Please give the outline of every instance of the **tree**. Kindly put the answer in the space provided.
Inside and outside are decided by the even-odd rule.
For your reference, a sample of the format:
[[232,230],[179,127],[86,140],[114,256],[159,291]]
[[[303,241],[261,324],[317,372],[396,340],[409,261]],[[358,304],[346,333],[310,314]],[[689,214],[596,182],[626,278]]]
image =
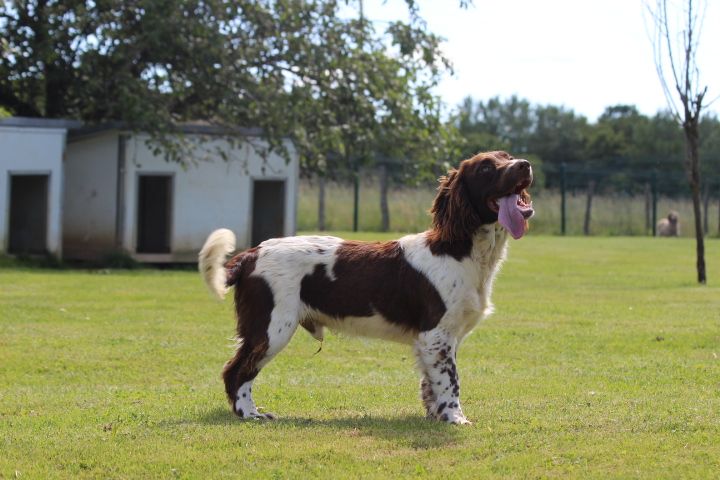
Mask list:
[[[385,141],[392,141],[399,150],[407,146],[426,153],[416,161],[442,157],[446,145],[444,133],[432,130],[439,126],[440,107],[437,98],[429,92],[450,65],[439,49],[440,39],[429,32],[415,14],[411,23],[391,22],[381,33],[367,20],[342,18],[339,13],[343,0],[296,1],[292,0],[130,0],[43,0],[3,1],[0,5],[0,105],[17,115],[76,118],[92,123],[120,121],[133,130],[146,130],[171,160],[182,161],[186,152],[173,127],[181,122],[202,120],[231,129],[236,125],[261,127],[270,147],[286,155],[284,139],[291,138],[300,155],[303,173],[343,174],[349,162],[358,165],[372,160],[371,152]],[[418,12],[413,1],[407,2],[412,12]]]
[[[564,163],[570,165],[581,165],[586,159],[586,146],[589,128],[586,117],[580,115],[576,115],[574,111],[551,105],[534,107],[536,124],[529,141],[529,150],[543,159],[544,164],[557,168]],[[551,184],[547,186],[557,186]]]
[[468,157],[480,151],[487,150],[511,150],[513,154],[520,156],[528,153],[528,140],[534,125],[533,111],[529,101],[512,96],[506,99],[495,97],[491,98],[486,101],[474,101],[471,97],[466,98],[460,106],[458,116],[455,122],[459,130],[466,137],[466,153]]
[[[701,212],[700,139],[700,122],[708,86],[701,86],[697,62],[702,14],[703,8],[690,0],[683,2],[684,7],[681,16],[669,11],[667,0],[657,0],[654,6],[648,5],[648,10],[654,22],[655,32],[653,43],[657,72],[669,106],[677,121],[682,127],[685,139],[685,166],[688,176],[693,204],[696,245],[696,266],[698,283],[706,284],[706,272]],[[671,22],[675,18],[681,18],[679,26]]]

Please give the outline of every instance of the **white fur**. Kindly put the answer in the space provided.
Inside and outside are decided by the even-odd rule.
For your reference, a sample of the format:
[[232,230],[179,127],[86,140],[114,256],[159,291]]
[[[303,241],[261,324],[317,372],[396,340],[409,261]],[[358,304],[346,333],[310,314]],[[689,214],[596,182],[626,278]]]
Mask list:
[[[343,242],[341,238],[326,236],[301,236],[268,240],[260,245],[260,253],[253,275],[260,276],[268,282],[276,304],[270,329],[276,327],[282,330],[281,338],[271,337],[271,345],[276,340],[284,346],[287,342],[285,332],[294,331],[304,314],[311,313],[316,323],[338,332],[391,340],[412,344],[416,337],[386,320],[378,313],[372,317],[335,319],[318,313],[300,301],[300,286],[303,277],[311,274],[318,263],[326,265],[326,274],[332,281],[335,252]],[[495,275],[506,253],[507,231],[498,224],[481,228],[475,236],[471,256],[460,262],[447,255],[433,255],[426,244],[426,232],[406,236],[398,239],[406,259],[415,269],[424,274],[438,291],[446,306],[447,312],[439,324],[461,340],[482,319],[492,313],[493,307],[490,299]],[[280,316],[285,320],[275,320]]]
[[[433,387],[431,398],[422,398],[429,416],[453,423],[467,423],[460,405],[458,383],[455,364],[456,351],[463,338],[483,319],[493,312],[491,297],[495,277],[506,254],[508,233],[500,224],[482,226],[475,235],[470,255],[459,261],[448,255],[433,255],[427,244],[427,232],[403,237],[398,240],[408,263],[425,276],[438,292],[446,307],[446,312],[434,329],[419,333],[398,326],[376,312],[370,317],[356,317],[336,318],[320,313],[301,301],[300,292],[303,277],[311,275],[318,264],[325,265],[325,272],[332,280],[337,248],[344,242],[341,238],[325,236],[308,236],[273,239],[262,243],[252,276],[262,277],[272,289],[274,304],[268,329],[268,350],[258,367],[261,368],[286,346],[302,320],[309,317],[317,329],[315,338],[322,339],[322,328],[327,327],[334,331],[396,341],[412,345],[423,380]],[[234,235],[228,230],[219,230],[212,233],[200,254],[200,268],[211,291],[221,298],[226,291],[224,262],[225,256],[234,246]],[[250,417],[263,417],[257,411],[251,397],[251,381],[239,386],[234,409]]]
[[199,270],[204,279],[209,290],[220,299],[223,299],[228,290],[225,285],[226,279],[226,274],[223,266],[226,260],[227,256],[235,250],[236,240],[235,234],[231,231],[227,229],[219,229],[212,232],[199,253]]

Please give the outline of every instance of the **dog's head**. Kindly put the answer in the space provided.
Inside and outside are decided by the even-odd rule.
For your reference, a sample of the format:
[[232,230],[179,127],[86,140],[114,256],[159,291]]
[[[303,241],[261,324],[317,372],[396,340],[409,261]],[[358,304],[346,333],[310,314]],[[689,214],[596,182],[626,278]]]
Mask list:
[[431,209],[434,227],[439,231],[442,241],[451,242],[472,236],[481,225],[492,224],[499,221],[515,238],[520,238],[527,229],[527,220],[534,214],[527,189],[533,181],[532,168],[527,160],[515,159],[506,152],[496,151],[478,154],[462,162],[459,167],[448,172],[447,176],[441,177],[437,195]]
[[671,211],[668,215],[667,217],[670,224],[672,225],[676,225],[678,222],[678,220],[679,216],[677,212],[673,211]]

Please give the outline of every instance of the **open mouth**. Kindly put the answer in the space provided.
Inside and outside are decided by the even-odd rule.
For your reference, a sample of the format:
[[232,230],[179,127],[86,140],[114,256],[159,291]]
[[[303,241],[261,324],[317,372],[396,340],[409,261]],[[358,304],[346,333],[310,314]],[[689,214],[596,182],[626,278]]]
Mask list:
[[518,239],[522,237],[527,230],[527,220],[535,214],[531,203],[527,203],[522,192],[531,184],[531,179],[527,179],[520,182],[513,188],[509,194],[493,199],[488,200],[488,205],[490,209],[498,213],[498,222],[507,229],[514,239]]
[[[514,200],[515,207],[526,220],[533,216],[534,211],[532,207],[532,202],[526,203],[522,196],[523,191],[530,186],[532,180],[524,180],[519,182],[509,195],[488,200],[488,206],[493,212],[500,213],[500,202],[509,197],[515,197]],[[512,202],[511,204],[507,206],[512,206]]]

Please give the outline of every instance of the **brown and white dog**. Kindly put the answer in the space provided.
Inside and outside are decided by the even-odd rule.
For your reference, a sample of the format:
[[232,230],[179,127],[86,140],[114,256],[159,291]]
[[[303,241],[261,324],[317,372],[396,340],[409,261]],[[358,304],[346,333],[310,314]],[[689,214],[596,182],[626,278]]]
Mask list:
[[227,396],[234,412],[242,418],[275,418],[272,414],[258,412],[251,396],[253,382],[261,369],[286,346],[300,324],[316,339],[322,340],[324,329],[403,342],[412,346],[421,375],[421,397],[428,417],[451,423],[469,423],[460,408],[456,353],[461,340],[494,309],[490,298],[495,276],[505,256],[508,233],[518,239],[524,234],[533,211],[527,189],[532,181],[532,170],[528,161],[514,158],[504,152],[487,152],[468,158],[442,178],[432,208],[432,229],[388,242],[346,241],[332,236],[300,236],[268,240],[225,261],[235,247],[235,236],[230,230],[220,229],[210,235],[199,255],[199,269],[211,291],[222,298],[229,288],[234,287],[238,345],[235,355],[225,365],[223,374]]

